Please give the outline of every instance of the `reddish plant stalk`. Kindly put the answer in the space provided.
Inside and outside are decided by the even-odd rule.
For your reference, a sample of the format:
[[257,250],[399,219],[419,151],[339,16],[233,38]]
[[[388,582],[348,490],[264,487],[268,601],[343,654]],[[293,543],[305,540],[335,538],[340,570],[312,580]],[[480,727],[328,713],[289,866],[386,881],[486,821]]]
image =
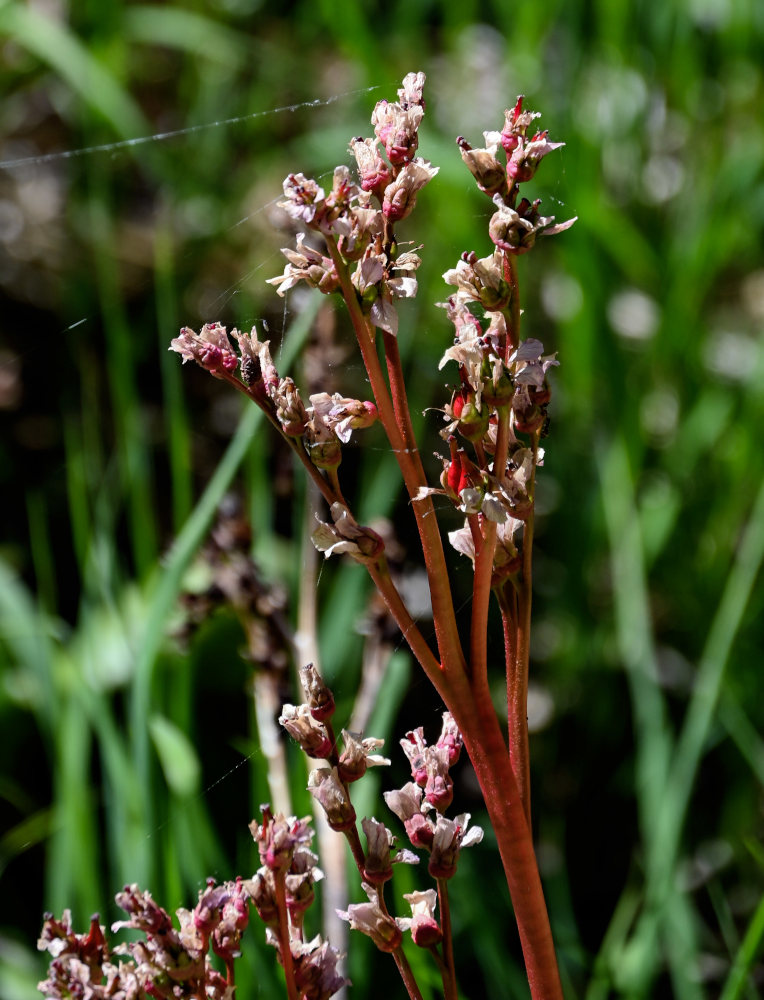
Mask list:
[[279,915],[276,931],[279,941],[279,952],[281,956],[285,977],[288,1000],[299,1000],[299,993],[295,980],[289,928],[289,921],[286,901],[285,872],[275,871],[274,876],[276,901]]
[[411,1000],[423,1000],[422,995],[407,959],[401,946],[392,951],[392,956],[395,962],[402,980],[406,988]]
[[[377,353],[374,332],[361,310],[348,270],[333,240],[327,242],[339,279],[343,296],[352,321],[363,360],[372,388],[380,419],[402,473],[407,490],[412,500],[426,483],[417,452],[411,453],[399,428],[389,391],[386,385]],[[465,661],[457,626],[440,532],[431,499],[426,497],[412,504],[421,541],[432,599],[434,620],[441,662],[444,670],[464,670]]]
[[529,983],[533,1000],[562,1000],[563,996],[549,919],[529,827],[499,725],[492,704],[463,704],[459,702],[450,708],[464,737],[464,742],[482,791],[485,803],[495,834],[516,918]]
[[508,691],[509,707],[509,751],[512,768],[524,806],[529,827],[531,826],[530,762],[527,711],[528,680],[529,672],[532,600],[532,558],[535,512],[535,475],[539,433],[535,431],[532,444],[534,457],[529,492],[532,504],[530,513],[525,523],[523,532],[522,573],[517,602],[515,657],[512,690]]
[[443,964],[442,977],[444,992],[444,1000],[458,1000],[458,994],[456,982],[455,965],[453,949],[453,940],[448,889],[448,883],[446,879],[439,878],[437,881],[438,901],[441,918],[441,928],[443,936]]
[[[483,794],[485,804],[495,832],[517,923],[533,1000],[563,1000],[551,930],[525,809],[515,778],[487,685],[471,686],[465,673],[456,675],[437,676],[435,686],[458,725]],[[405,636],[407,621],[398,619],[396,602],[387,604]],[[416,648],[411,651],[419,658]]]
[[[471,676],[476,681],[487,685],[487,644],[488,616],[491,591],[491,581],[496,547],[497,527],[495,522],[484,520],[481,547],[476,549],[473,587],[470,648],[471,658],[470,664]],[[498,419],[496,445],[494,455],[493,474],[500,482],[503,478],[507,463],[509,438],[509,408],[505,406],[498,409]]]

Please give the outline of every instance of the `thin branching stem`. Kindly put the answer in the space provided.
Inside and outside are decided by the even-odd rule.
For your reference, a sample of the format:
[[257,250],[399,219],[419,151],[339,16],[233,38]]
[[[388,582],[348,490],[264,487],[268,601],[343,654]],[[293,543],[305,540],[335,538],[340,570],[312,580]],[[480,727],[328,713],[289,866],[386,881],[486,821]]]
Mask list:
[[425,671],[429,679],[440,689],[443,683],[442,669],[404,603],[390,575],[386,562],[382,559],[367,565],[368,571],[377,589],[381,595],[415,657]]
[[402,947],[398,946],[392,953],[397,968],[411,1000],[423,1000],[422,995],[407,959],[403,951]]
[[279,948],[286,981],[286,987],[288,1000],[299,1000],[299,992],[296,984],[294,972],[294,965],[292,956],[288,914],[286,900],[285,871],[275,871],[274,877],[276,901],[279,917],[276,931],[279,941]]
[[443,960],[442,977],[444,993],[444,1000],[458,1000],[453,945],[453,939],[448,888],[448,880],[438,877],[437,882],[438,899],[441,921],[441,928],[443,935]]
[[[356,826],[354,825],[343,831],[351,850],[355,864],[362,878],[364,878],[364,870],[366,862],[366,858]],[[346,790],[347,793],[347,786],[345,786]]]
[[262,397],[229,372],[223,372],[218,375],[252,401],[264,412],[265,416],[294,453],[305,469],[307,473],[329,505],[338,502],[345,504],[335,472],[336,491],[319,470],[311,461],[300,440],[285,434],[274,414],[272,405],[267,397]]

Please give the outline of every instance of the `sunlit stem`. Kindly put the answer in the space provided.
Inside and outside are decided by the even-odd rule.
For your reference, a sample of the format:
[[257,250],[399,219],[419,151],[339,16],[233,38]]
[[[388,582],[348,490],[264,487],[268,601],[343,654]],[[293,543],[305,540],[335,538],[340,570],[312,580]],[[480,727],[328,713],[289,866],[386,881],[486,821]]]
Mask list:
[[[426,483],[418,451],[410,449],[399,425],[377,353],[374,329],[363,313],[347,267],[334,240],[328,239],[327,245],[336,269],[345,302],[348,309],[374,395],[379,417],[399,465],[409,496],[413,499]],[[445,670],[464,671],[465,661],[457,626],[441,537],[432,502],[428,496],[413,503],[432,598],[433,616],[441,662]],[[395,394],[405,393],[399,359],[394,356],[392,362],[395,373],[393,380]],[[413,430],[407,432],[413,439]]]
[[[495,522],[483,519],[482,545],[476,549],[471,621],[470,664],[473,684],[487,685],[487,640],[488,618],[491,590],[491,584],[496,546],[497,526]],[[493,474],[498,482],[502,481],[507,463],[508,452],[510,408],[504,405],[497,410],[498,420],[496,445],[494,455]]]
[[301,463],[329,505],[335,502],[344,502],[337,480],[337,493],[315,465],[311,461],[302,444],[302,440],[284,434],[283,429],[274,414],[269,400],[265,400],[257,393],[229,372],[223,372],[218,375],[256,404],[263,412],[268,420],[287,444]]
[[403,951],[402,947],[398,946],[392,953],[394,959],[400,975],[411,1000],[423,1000],[422,995],[407,959]]
[[285,872],[275,871],[274,876],[276,901],[279,917],[276,931],[279,942],[279,949],[285,976],[288,1000],[299,1000],[300,996],[295,980],[294,971],[294,966],[291,949],[291,941],[289,921],[286,899]]
[[536,430],[532,441],[533,463],[528,492],[532,505],[523,529],[522,571],[517,598],[517,637],[515,647],[515,666],[513,678],[513,689],[510,696],[509,735],[510,760],[524,807],[529,827],[531,823],[530,776],[527,713],[527,704],[530,646],[532,598],[532,565],[535,510],[535,481],[539,434]]
[[453,940],[448,889],[448,883],[446,879],[438,878],[437,883],[441,928],[443,935],[443,969],[442,974],[444,994],[444,1000],[458,1000],[453,949]]

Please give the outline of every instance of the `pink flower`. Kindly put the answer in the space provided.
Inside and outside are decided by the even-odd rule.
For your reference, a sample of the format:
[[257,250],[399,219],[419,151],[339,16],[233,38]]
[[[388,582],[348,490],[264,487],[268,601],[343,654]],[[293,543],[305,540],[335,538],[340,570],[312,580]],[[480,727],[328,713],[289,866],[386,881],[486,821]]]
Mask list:
[[442,940],[442,932],[434,916],[437,899],[437,892],[433,889],[403,894],[403,898],[409,903],[412,913],[412,918],[397,918],[398,926],[403,930],[410,930],[413,942],[420,947],[431,948]]
[[286,703],[282,709],[282,713],[279,718],[279,723],[300,746],[307,755],[315,758],[324,759],[329,757],[333,750],[333,745],[322,722],[316,720],[307,704],[296,706]]
[[340,831],[348,829],[355,824],[356,814],[348,796],[347,791],[338,774],[337,768],[317,768],[310,773],[308,781],[308,791],[319,803],[325,812],[328,824],[332,829]]
[[371,885],[364,883],[363,888],[369,898],[369,903],[351,904],[346,911],[336,910],[339,916],[350,923],[351,928],[358,930],[370,937],[379,950],[386,952],[393,952],[400,946],[402,939],[402,932],[395,920],[380,907],[376,891]]
[[348,554],[360,562],[367,562],[377,560],[384,550],[384,543],[381,537],[370,528],[358,525],[346,506],[335,502],[331,508],[334,525],[319,521],[319,527],[313,532],[311,539],[318,550],[324,552],[326,558],[336,553]]
[[324,203],[324,191],[315,180],[307,178],[301,173],[296,174],[289,174],[283,183],[283,189],[287,200],[279,203],[279,207],[283,207],[290,217],[307,225],[312,224],[317,211],[323,209]]
[[238,367],[239,361],[232,349],[226,333],[226,328],[217,323],[203,325],[200,335],[188,327],[182,328],[178,337],[173,339],[169,349],[180,353],[184,363],[189,360],[193,360],[213,374],[218,376],[224,372],[232,372]]
[[439,815],[437,819],[428,870],[434,878],[450,878],[455,874],[459,855],[461,849],[481,842],[483,838],[483,830],[479,827],[474,827],[467,833],[470,815],[466,813],[452,819]]
[[383,214],[392,222],[397,222],[407,217],[414,209],[416,202],[416,195],[439,171],[439,167],[434,167],[427,161],[418,157],[406,164],[394,180],[385,188],[382,207]]
[[330,396],[327,392],[311,395],[310,400],[314,412],[320,411],[325,423],[344,445],[349,442],[353,430],[369,427],[375,422],[378,416],[376,406],[371,402],[358,400],[344,397],[336,393]]
[[328,294],[336,290],[339,285],[339,280],[332,260],[305,244],[305,233],[299,233],[297,237],[297,249],[282,248],[282,253],[287,259],[288,263],[283,273],[273,278],[267,279],[266,283],[273,284],[276,288],[278,294],[283,297],[287,291],[302,281]]

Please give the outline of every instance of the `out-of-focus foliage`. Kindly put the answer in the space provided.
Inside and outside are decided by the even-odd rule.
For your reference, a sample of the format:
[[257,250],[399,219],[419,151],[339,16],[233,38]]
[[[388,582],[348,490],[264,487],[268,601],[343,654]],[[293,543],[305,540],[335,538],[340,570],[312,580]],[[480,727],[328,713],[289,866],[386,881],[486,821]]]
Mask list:
[[[191,903],[206,874],[226,879],[257,866],[246,825],[268,793],[248,694],[251,670],[237,654],[243,639],[233,618],[216,616],[184,657],[167,638],[189,564],[237,468],[263,572],[298,598],[302,486],[232,395],[198,370],[183,371],[166,346],[180,325],[215,320],[246,327],[267,321],[274,345],[307,304],[296,293],[283,304],[263,280],[282,271],[281,179],[292,170],[319,177],[349,159],[347,140],[367,132],[371,107],[413,69],[428,74],[421,153],[442,168],[407,225],[411,240],[424,245],[419,298],[402,306],[400,340],[413,387],[413,411],[441,405],[445,390],[436,365],[449,335],[441,275],[465,249],[487,254],[488,201],[477,193],[452,141],[460,133],[476,146],[521,91],[563,149],[545,160],[535,182],[544,213],[580,221],[521,262],[525,332],[560,352],[546,461],[541,480],[531,710],[535,824],[551,912],[569,997],[754,997],[761,986],[762,815],[761,561],[764,550],[764,258],[764,6],[749,0],[679,0],[668,4],[371,2],[220,0],[209,4],[0,1],[0,411],[4,511],[0,586],[2,769],[0,995],[28,998],[42,968],[32,949],[43,910],[71,906],[80,930],[95,909],[113,919],[111,896],[126,881],[141,880],[169,908]],[[524,997],[506,900],[496,892],[497,866],[488,837],[454,885],[456,946],[464,996]],[[317,594],[324,668],[347,708],[359,677],[361,640],[353,630],[368,597],[361,569],[342,565],[324,569]],[[390,460],[372,434],[345,458],[362,517],[393,513],[403,544],[409,529]],[[301,377],[363,395],[343,318],[322,311],[312,369],[299,371],[296,330],[279,362]],[[398,718],[384,721],[388,740],[433,719],[434,701],[415,675]],[[276,995],[273,962],[253,930],[242,994]],[[355,995],[376,995],[391,970],[361,942],[353,942]],[[438,414],[423,417],[427,454],[438,447]],[[466,775],[459,794],[473,814],[481,809]]]

